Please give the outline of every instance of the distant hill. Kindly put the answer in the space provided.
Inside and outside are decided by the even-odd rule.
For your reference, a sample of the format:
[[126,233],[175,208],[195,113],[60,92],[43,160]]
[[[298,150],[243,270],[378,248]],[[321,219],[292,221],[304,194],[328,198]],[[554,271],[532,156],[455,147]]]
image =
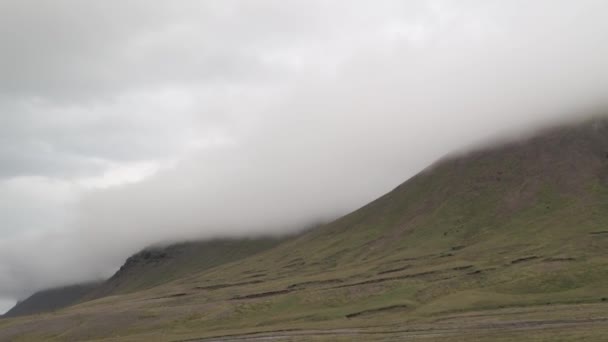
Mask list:
[[6,318],[50,312],[83,302],[111,295],[136,291],[145,289],[165,283],[226,263],[238,260],[275,246],[285,239],[275,238],[257,238],[255,239],[219,239],[207,241],[184,242],[162,247],[153,247],[147,248],[128,258],[124,265],[109,280],[86,284],[68,286],[40,291],[17,304],[0,318]]
[[84,284],[68,286],[40,291],[36,293],[24,300],[19,302],[11,309],[2,316],[2,318],[8,318],[50,312],[70,306],[80,301],[86,295],[99,285],[99,283]]
[[608,119],[595,119],[582,123],[547,129],[527,139],[490,147],[441,160],[380,198],[338,220],[279,243],[234,243],[222,246],[208,258],[193,258],[186,252],[145,251],[129,259],[98,295],[114,294],[64,310],[61,314],[0,323],[0,339],[31,338],[61,334],[55,340],[124,339],[131,340],[202,341],[211,336],[220,340],[409,340],[420,338],[426,341],[499,341],[608,340],[608,150]]
[[218,239],[207,241],[189,242],[179,243],[164,247],[149,247],[128,258],[123,266],[110,278],[88,295],[87,300],[122,293],[127,293],[152,287],[180,278],[189,276],[220,265],[242,259],[278,245],[284,239],[276,238],[247,238],[243,239]]

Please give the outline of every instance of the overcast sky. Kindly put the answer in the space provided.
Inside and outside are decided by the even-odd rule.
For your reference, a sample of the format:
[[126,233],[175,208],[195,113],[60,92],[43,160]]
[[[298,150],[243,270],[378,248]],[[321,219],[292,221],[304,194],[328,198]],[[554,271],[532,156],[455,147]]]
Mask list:
[[0,11],[0,313],[20,299],[42,288],[110,276],[131,253],[158,241],[285,232],[344,214],[383,194],[445,154],[550,122],[572,118],[603,99],[608,85],[608,2],[602,0],[416,1],[230,1],[64,1],[1,0]]

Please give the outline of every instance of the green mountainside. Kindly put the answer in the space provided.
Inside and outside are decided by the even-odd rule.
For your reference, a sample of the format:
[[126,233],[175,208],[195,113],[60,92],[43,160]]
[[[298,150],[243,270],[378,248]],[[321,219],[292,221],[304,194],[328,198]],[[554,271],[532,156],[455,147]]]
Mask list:
[[246,238],[244,239],[218,239],[207,241],[184,242],[167,246],[149,247],[131,256],[119,270],[107,281],[61,287],[40,291],[18,303],[2,317],[7,318],[55,311],[81,302],[112,295],[142,290],[194,274],[220,265],[247,257],[273,247],[286,238]]
[[545,130],[531,138],[442,160],[368,205],[329,224],[307,232],[251,256],[198,269],[182,263],[164,268],[162,273],[180,269],[168,283],[157,282],[149,267],[142,273],[126,264],[116,276],[122,279],[117,286],[102,294],[109,296],[88,301],[53,314],[0,321],[0,338],[20,340],[135,340],[202,341],[215,336],[221,341],[262,339],[317,340],[396,340],[420,338],[429,341],[587,340],[608,341],[608,120],[596,119],[584,123]]
[[178,279],[186,277],[220,265],[242,259],[278,245],[284,239],[274,238],[253,238],[251,239],[219,239],[207,241],[179,243],[165,247],[148,248],[128,258],[124,265],[109,279],[87,296],[90,299],[142,290]]

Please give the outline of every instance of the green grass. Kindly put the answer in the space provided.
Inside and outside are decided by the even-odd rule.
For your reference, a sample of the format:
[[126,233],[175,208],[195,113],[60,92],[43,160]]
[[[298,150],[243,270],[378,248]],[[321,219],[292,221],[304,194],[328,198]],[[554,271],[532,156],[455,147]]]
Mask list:
[[[50,340],[173,340],[239,334],[288,331],[292,340],[359,340],[419,338],[429,341],[546,341],[602,340],[608,336],[608,300],[608,234],[590,234],[608,230],[608,182],[604,181],[608,163],[603,152],[608,146],[600,135],[548,134],[527,144],[503,147],[444,162],[418,175],[372,203],[329,224],[274,245],[249,244],[191,254],[163,267],[162,272],[141,270],[131,275],[108,297],[75,306],[55,314],[0,322],[0,338],[8,335],[18,340],[37,340],[54,326],[67,326],[66,331]],[[172,294],[185,294],[179,297],[166,297]],[[309,335],[297,337],[296,331]],[[208,289],[224,283],[225,287]],[[254,295],[248,299],[234,298]]]

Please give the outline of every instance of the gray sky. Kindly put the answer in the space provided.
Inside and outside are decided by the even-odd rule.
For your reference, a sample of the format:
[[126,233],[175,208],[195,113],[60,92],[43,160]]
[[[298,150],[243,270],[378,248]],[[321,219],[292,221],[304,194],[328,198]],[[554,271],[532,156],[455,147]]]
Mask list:
[[608,4],[604,1],[487,1],[176,1],[48,1],[8,0],[0,1],[0,218],[0,311],[38,289],[108,276],[132,253],[153,242],[200,237],[253,235],[286,232],[348,212],[385,193],[444,154],[551,122],[568,119],[603,100],[608,84]]

